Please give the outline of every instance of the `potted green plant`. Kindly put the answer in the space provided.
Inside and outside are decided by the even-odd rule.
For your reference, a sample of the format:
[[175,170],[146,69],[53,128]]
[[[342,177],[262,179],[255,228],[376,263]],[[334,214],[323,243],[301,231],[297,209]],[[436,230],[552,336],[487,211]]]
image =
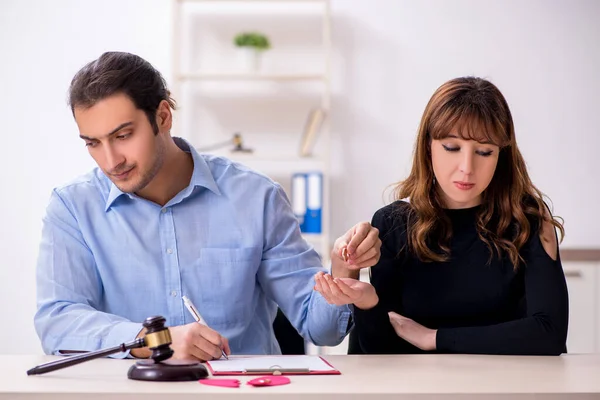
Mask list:
[[236,35],[234,39],[234,43],[239,50],[240,56],[246,69],[255,72],[260,69],[260,62],[262,53],[272,47],[267,36],[258,32],[243,32]]

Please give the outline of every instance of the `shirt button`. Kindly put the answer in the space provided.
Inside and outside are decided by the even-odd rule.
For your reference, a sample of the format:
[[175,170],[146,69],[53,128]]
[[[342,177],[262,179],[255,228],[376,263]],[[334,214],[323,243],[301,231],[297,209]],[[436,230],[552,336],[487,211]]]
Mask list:
[[171,295],[172,297],[176,297],[177,295],[177,291],[173,290],[172,292],[171,290]]
[[170,248],[168,248],[167,251],[168,254],[172,254],[173,252],[174,251]]
[[162,208],[161,211],[163,214],[167,212],[167,209],[166,208]]

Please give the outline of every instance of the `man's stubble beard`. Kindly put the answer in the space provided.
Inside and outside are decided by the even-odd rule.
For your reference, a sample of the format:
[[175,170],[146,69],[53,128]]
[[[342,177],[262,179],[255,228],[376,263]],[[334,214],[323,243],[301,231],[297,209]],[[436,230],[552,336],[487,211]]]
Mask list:
[[135,193],[140,191],[144,189],[156,176],[164,164],[166,149],[165,145],[162,141],[157,138],[156,142],[156,146],[155,157],[151,166],[148,170],[144,172],[139,181],[134,187],[129,189],[120,187],[116,182],[115,184],[119,189],[125,193]]

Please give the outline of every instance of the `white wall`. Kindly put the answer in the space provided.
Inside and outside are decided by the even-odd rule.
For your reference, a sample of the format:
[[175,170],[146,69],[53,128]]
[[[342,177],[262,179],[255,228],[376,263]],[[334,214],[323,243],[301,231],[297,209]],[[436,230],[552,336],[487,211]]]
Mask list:
[[171,48],[170,34],[171,8],[167,0],[111,0],[93,1],[67,0],[0,0],[0,112],[2,129],[0,167],[2,193],[0,207],[4,212],[0,245],[0,254],[4,254],[0,270],[0,314],[8,327],[0,331],[0,353],[30,353],[42,351],[32,323],[35,306],[35,265],[41,229],[41,220],[52,188],[90,169],[94,165],[83,144],[66,103],[68,84],[78,69],[107,50],[121,50],[137,53],[146,58],[169,77]]
[[515,121],[517,141],[528,165],[534,184],[551,198],[556,213],[564,218],[567,234],[562,246],[577,247],[600,247],[600,217],[598,212],[600,181],[598,106],[600,102],[600,2],[593,0],[505,0],[501,1],[453,0],[400,1],[396,0],[340,1],[333,2],[335,42],[338,46],[339,58],[335,72],[336,99],[333,104],[333,128],[339,136],[336,167],[338,175],[333,185],[334,201],[333,217],[334,235],[356,220],[370,219],[374,210],[383,204],[382,192],[385,187],[404,178],[409,172],[414,139],[425,105],[437,87],[453,77],[473,74],[488,78],[498,86],[507,99]]
[[[334,156],[335,175],[333,183],[333,234],[337,236],[358,220],[370,219],[373,212],[384,204],[382,194],[386,186],[403,178],[408,171],[416,128],[428,98],[441,83],[458,75],[475,74],[490,78],[504,93],[513,111],[519,142],[536,184],[553,199],[556,212],[566,218],[567,236],[563,245],[573,247],[600,246],[600,218],[596,212],[600,167],[594,154],[600,146],[595,108],[600,104],[600,46],[600,29],[594,22],[600,14],[600,2],[592,0],[550,1],[463,1],[333,0],[334,36],[336,47],[332,126],[338,151]],[[3,257],[0,273],[0,314],[9,326],[0,333],[0,353],[31,353],[41,351],[31,322],[35,307],[35,263],[43,213],[51,189],[94,166],[79,137],[66,103],[66,93],[71,77],[82,65],[107,50],[126,50],[145,57],[170,78],[171,48],[171,8],[168,0],[113,0],[93,1],[69,0],[1,0],[0,7],[0,109],[3,151],[0,160],[1,208],[4,212],[0,250]]]

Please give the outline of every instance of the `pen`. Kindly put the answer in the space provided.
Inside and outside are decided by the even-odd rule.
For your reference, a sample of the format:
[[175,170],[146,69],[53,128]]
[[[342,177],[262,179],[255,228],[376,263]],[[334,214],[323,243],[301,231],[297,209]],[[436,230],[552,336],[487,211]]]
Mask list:
[[[199,313],[196,308],[193,304],[190,299],[185,296],[182,296],[182,297],[184,304],[192,316],[194,317],[195,321],[203,325],[208,326],[206,322]],[[228,356],[226,354],[223,349],[221,349],[222,355],[224,358],[228,360]]]

